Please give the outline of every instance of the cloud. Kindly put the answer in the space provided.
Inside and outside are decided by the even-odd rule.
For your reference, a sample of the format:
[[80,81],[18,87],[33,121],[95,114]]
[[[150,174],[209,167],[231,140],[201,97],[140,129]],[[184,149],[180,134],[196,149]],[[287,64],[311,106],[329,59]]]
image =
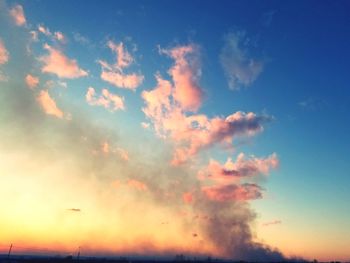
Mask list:
[[[174,165],[179,165],[184,163],[191,157],[197,154],[200,150],[208,148],[216,144],[230,145],[235,136],[251,136],[263,130],[262,124],[271,120],[271,116],[263,115],[259,116],[251,112],[246,113],[239,111],[227,116],[226,118],[220,117],[209,118],[203,114],[191,114],[187,112],[197,110],[201,103],[201,99],[195,96],[197,99],[195,103],[190,104],[176,97],[176,90],[187,90],[189,82],[192,89],[199,89],[199,85],[195,85],[191,82],[177,80],[190,79],[193,81],[192,72],[194,72],[184,65],[182,70],[178,69],[179,64],[191,65],[199,63],[190,61],[184,62],[187,59],[191,59],[186,55],[195,48],[183,47],[177,47],[172,50],[162,51],[161,53],[171,54],[175,61],[174,65],[169,71],[174,84],[167,80],[163,79],[160,75],[156,75],[157,86],[152,90],[142,92],[142,97],[147,105],[143,109],[143,111],[153,124],[156,132],[160,137],[169,138],[174,144],[175,148],[172,163]],[[198,59],[194,58],[195,62]],[[200,72],[200,69],[195,70]],[[198,94],[203,94],[199,91]]]
[[244,47],[247,40],[245,36],[245,32],[240,31],[235,33],[231,33],[225,36],[225,43],[220,55],[220,61],[227,77],[230,89],[235,90],[239,90],[243,86],[247,87],[251,85],[257,78],[263,70],[263,62],[259,60],[253,58],[249,56],[248,50]]
[[272,221],[266,222],[261,225],[264,226],[266,226],[264,227],[268,226],[281,224],[283,222],[280,220],[274,220]]
[[57,107],[56,103],[53,98],[51,98],[47,90],[41,90],[37,98],[37,100],[39,104],[45,113],[49,115],[52,115],[58,118],[63,118],[63,112]]
[[0,71],[0,82],[8,82],[9,81],[9,77],[7,75]]
[[90,40],[86,37],[77,32],[73,33],[73,39],[77,42],[83,45],[88,45],[90,44]]
[[129,181],[128,179],[127,185],[130,187],[140,191],[147,191],[148,189],[147,185],[144,183],[138,180],[134,179],[130,179]]
[[262,188],[256,184],[245,183],[241,185],[233,184],[223,185],[219,185],[203,187],[202,190],[209,199],[215,201],[221,202],[232,201],[242,201],[253,200],[262,198]]
[[102,106],[108,110],[113,111],[111,112],[118,110],[125,110],[124,99],[124,98],[110,92],[106,89],[102,89],[102,94],[98,97],[97,97],[95,89],[93,87],[89,87],[86,94],[86,100],[89,105],[100,106]]
[[201,180],[208,179],[216,180],[221,181],[234,180],[238,181],[241,178],[252,177],[256,176],[260,174],[267,175],[270,171],[278,166],[279,161],[275,153],[271,155],[266,158],[257,158],[253,156],[248,158],[241,152],[237,157],[236,161],[234,162],[229,158],[223,166],[215,160],[211,159],[207,167],[198,172],[198,176]]
[[0,39],[0,65],[5,64],[8,62],[9,58],[9,53],[6,48],[1,38]]
[[193,201],[193,194],[191,192],[187,192],[183,194],[183,199],[184,203],[189,204],[191,204]]
[[316,111],[324,109],[328,104],[325,100],[315,97],[310,97],[304,100],[299,102],[298,104],[303,110]]
[[43,34],[49,37],[50,36],[52,36],[52,34],[50,30],[48,29],[50,28],[48,28],[43,25],[38,25],[38,31]]
[[81,209],[77,208],[70,208],[66,210],[69,210],[67,211],[76,212],[81,212]]
[[62,32],[57,31],[57,32],[54,33],[54,38],[60,42],[62,43],[66,43],[67,39],[66,38]]
[[141,122],[141,127],[145,129],[149,129],[150,127],[150,123],[145,122]]
[[198,46],[194,45],[189,45],[185,46],[181,46],[168,50],[160,50],[161,52],[166,54],[171,57],[174,61],[174,65],[170,68],[169,73],[172,78],[174,82],[173,98],[180,104],[183,110],[193,111],[197,111],[201,104],[203,96],[203,92],[198,84],[198,80],[201,74],[199,62],[199,54]]
[[34,89],[39,83],[39,78],[34,76],[30,74],[27,74],[25,78],[25,81],[27,85],[30,89]]
[[40,58],[40,62],[41,60],[43,64],[42,70],[43,73],[51,73],[56,75],[61,78],[67,78],[71,79],[83,77],[88,75],[88,73],[80,68],[76,60],[70,59],[63,54],[60,50],[54,48],[47,44],[45,44],[44,49],[48,50],[49,54]]
[[10,10],[10,14],[13,20],[17,26],[24,26],[26,23],[26,19],[24,14],[23,7],[20,5],[16,5],[11,9]]
[[133,90],[137,88],[143,81],[144,77],[141,75],[135,73],[129,74],[124,74],[120,72],[107,71],[106,72],[104,68],[101,74],[101,78],[105,81],[115,86],[120,88],[124,88]]
[[121,158],[122,159],[125,161],[129,161],[129,155],[127,151],[125,149],[118,147],[116,150],[116,151],[119,155]]
[[134,90],[139,86],[140,86],[144,79],[143,75],[136,73],[129,73],[131,74],[124,73],[124,69],[130,66],[134,61],[134,59],[124,46],[125,45],[121,42],[117,44],[111,41],[108,41],[107,45],[116,56],[116,60],[115,64],[108,64],[106,61],[100,60],[98,62],[101,66],[102,70],[101,75],[101,79],[117,87],[122,88]]

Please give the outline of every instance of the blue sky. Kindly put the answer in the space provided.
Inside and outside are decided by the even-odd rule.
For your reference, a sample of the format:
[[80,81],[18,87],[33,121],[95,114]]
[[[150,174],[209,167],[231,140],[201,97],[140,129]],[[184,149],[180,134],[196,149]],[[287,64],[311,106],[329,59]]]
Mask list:
[[[184,46],[192,47],[198,60],[188,61],[192,78],[203,93],[199,109],[195,112],[183,108],[185,114],[205,114],[209,119],[217,116],[223,119],[236,111],[252,112],[262,116],[273,116],[255,136],[233,137],[233,150],[228,150],[218,144],[209,144],[188,157],[194,162],[183,168],[188,173],[192,173],[213,158],[223,164],[230,156],[234,161],[240,152],[261,158],[276,152],[279,162],[278,168],[269,170],[268,178],[264,175],[254,180],[266,190],[264,198],[248,201],[257,215],[255,223],[258,238],[287,254],[326,259],[349,259],[350,255],[345,244],[350,242],[349,173],[350,168],[349,141],[350,127],[348,114],[350,99],[347,76],[350,40],[349,28],[350,22],[348,12],[350,4],[346,1],[132,1],[26,1],[8,1],[2,5],[10,10],[17,5],[22,6],[25,14],[25,24],[20,26],[8,26],[0,28],[0,36],[10,55],[9,62],[0,66],[0,72],[9,75],[9,80],[0,84],[9,87],[16,73],[23,78],[27,73],[19,52],[21,41],[13,45],[18,37],[32,31],[37,31],[40,24],[52,32],[62,32],[67,42],[61,44],[51,36],[38,35],[39,41],[31,43],[33,67],[28,71],[40,77],[40,83],[49,80],[55,81],[56,87],[48,90],[52,97],[64,110],[72,115],[73,122],[81,117],[106,131],[105,138],[113,138],[115,131],[121,139],[118,143],[119,147],[135,153],[140,163],[151,163],[155,156],[163,155],[170,160],[174,148],[181,146],[183,142],[174,141],[176,131],[170,130],[161,139],[156,132],[157,126],[164,127],[157,116],[146,116],[142,110],[147,103],[143,94],[154,89],[157,85],[156,74],[167,80],[173,79],[169,72],[182,59],[168,53]],[[116,56],[108,46],[109,42],[122,43],[133,59],[129,66],[121,66],[123,74],[138,74],[143,76],[143,80],[135,89],[119,88],[107,82],[100,76],[102,68],[98,61],[102,60],[111,64],[115,62]],[[87,72],[87,77],[62,78],[56,74],[44,74],[41,58],[48,52],[43,47],[45,43],[64,52],[65,56],[76,60],[80,68]],[[125,110],[108,111],[103,107],[95,107],[85,99],[88,87],[93,87],[98,95],[104,88],[124,98]],[[141,129],[140,122],[150,123],[151,129]],[[59,81],[64,82],[67,88],[58,88]],[[332,238],[336,239],[337,251],[331,243]],[[265,227],[265,222],[281,221]],[[318,242],[312,243],[316,235]],[[2,21],[10,18],[5,15]],[[304,239],[305,249],[301,244]]]

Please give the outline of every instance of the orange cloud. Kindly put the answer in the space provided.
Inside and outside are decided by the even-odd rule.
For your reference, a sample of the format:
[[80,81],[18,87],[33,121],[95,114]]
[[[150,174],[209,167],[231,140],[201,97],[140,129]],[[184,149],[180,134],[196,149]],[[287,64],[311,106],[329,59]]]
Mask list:
[[116,149],[116,151],[119,155],[124,161],[129,161],[129,156],[128,152],[124,149],[119,147],[119,148]]
[[148,190],[147,184],[146,186],[143,182],[133,179],[130,179],[127,184],[131,187],[138,190],[144,191]]
[[16,5],[10,10],[10,14],[14,21],[17,26],[24,26],[26,23],[26,19],[24,14],[23,7],[20,5]]
[[51,73],[56,75],[61,78],[68,78],[72,79],[81,77],[89,75],[88,73],[79,67],[76,60],[70,59],[63,54],[60,50],[54,48],[47,44],[45,44],[44,47],[49,53],[48,55],[40,58],[44,65],[42,68],[42,72],[47,73]]
[[63,118],[63,112],[57,107],[56,103],[53,98],[51,98],[47,90],[41,90],[37,98],[37,100],[39,104],[42,108],[45,113],[49,115],[52,115],[58,118]]
[[262,198],[262,188],[255,184],[251,184],[245,183],[247,184],[238,185],[234,184],[222,185],[203,187],[202,190],[207,197],[209,199],[213,201],[223,202],[228,201],[244,201],[258,199]]
[[102,89],[102,94],[98,97],[96,96],[96,92],[94,88],[93,87],[89,87],[86,94],[86,99],[87,103],[91,105],[102,106],[107,109],[111,111],[121,110],[125,110],[124,99],[124,98],[112,93],[111,93],[106,89]]
[[183,194],[183,199],[184,203],[189,204],[193,202],[193,194],[189,192],[187,192]]
[[140,74],[132,73],[128,74],[124,73],[124,69],[128,67],[132,64],[134,60],[130,53],[126,50],[123,43],[116,44],[112,41],[108,41],[107,45],[111,50],[112,52],[116,54],[116,60],[115,64],[108,64],[106,61],[100,60],[98,62],[101,66],[102,70],[101,75],[101,79],[117,87],[122,88],[134,90],[143,82],[144,76]]
[[25,78],[25,81],[27,85],[30,89],[34,89],[39,83],[39,78],[34,76],[30,74],[27,74]]
[[3,64],[7,63],[9,59],[9,53],[6,48],[1,38],[0,39],[0,65]]

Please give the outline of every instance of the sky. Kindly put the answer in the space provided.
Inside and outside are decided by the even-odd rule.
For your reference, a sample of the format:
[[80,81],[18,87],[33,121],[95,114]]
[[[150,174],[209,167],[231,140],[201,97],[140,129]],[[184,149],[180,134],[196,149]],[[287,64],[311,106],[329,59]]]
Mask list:
[[117,1],[20,1],[0,0],[0,210],[0,251],[6,251],[11,243],[15,254],[32,251],[76,252],[79,247],[84,255],[140,255],[171,256],[181,254],[247,260],[270,261],[296,258],[350,261],[350,205],[349,105],[348,69],[350,38],[350,3],[346,1]]

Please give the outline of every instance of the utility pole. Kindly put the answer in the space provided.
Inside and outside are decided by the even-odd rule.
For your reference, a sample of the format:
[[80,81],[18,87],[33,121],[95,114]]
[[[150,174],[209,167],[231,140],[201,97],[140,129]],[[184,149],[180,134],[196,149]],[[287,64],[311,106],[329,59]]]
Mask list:
[[9,258],[12,250],[13,244],[11,244],[8,252],[8,258]]

